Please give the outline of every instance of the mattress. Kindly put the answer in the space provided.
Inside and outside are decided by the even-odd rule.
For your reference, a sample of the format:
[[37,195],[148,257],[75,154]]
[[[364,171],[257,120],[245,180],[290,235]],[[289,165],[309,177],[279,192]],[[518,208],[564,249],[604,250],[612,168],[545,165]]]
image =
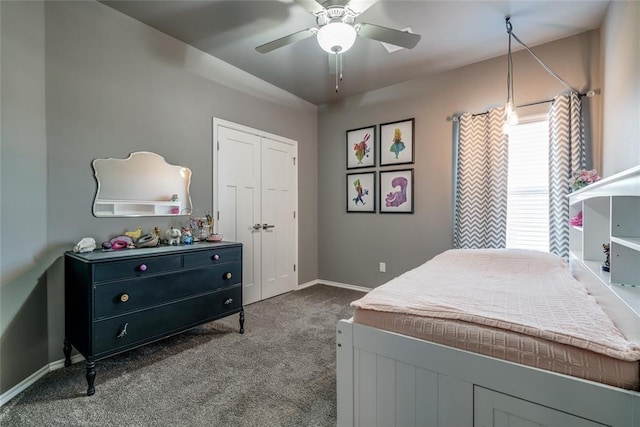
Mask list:
[[564,260],[554,255],[535,251],[494,250],[451,250],[373,290],[351,305],[355,307],[354,322],[530,366],[632,390],[640,389],[640,346],[624,337],[581,283],[572,277]]

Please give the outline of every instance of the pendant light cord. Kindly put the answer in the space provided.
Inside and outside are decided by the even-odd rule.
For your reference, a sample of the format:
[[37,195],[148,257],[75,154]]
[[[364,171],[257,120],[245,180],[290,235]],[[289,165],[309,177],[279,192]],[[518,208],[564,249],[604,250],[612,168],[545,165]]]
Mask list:
[[512,105],[515,105],[513,87],[513,72],[512,49],[512,41],[510,27],[511,24],[507,20],[509,38],[508,43],[508,52],[507,59],[508,63],[507,84],[507,103],[511,102]]
[[560,77],[536,55],[533,51],[512,32],[512,25],[510,21],[510,17],[506,17],[506,24],[507,32],[509,35],[509,57],[511,50],[511,36],[530,53],[536,60],[548,73],[554,77],[569,89],[575,92],[580,92]]

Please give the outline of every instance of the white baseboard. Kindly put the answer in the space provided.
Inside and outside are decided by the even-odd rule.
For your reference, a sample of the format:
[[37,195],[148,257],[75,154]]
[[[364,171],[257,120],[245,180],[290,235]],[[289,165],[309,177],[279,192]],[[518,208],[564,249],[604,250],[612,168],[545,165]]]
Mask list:
[[371,288],[362,287],[360,286],[331,281],[321,279],[318,279],[302,284],[298,286],[297,291],[317,284],[321,284],[336,287],[348,289],[358,291],[364,292],[368,292],[372,290]]
[[301,290],[308,287],[315,285],[320,283],[318,279],[316,279],[302,284],[299,284],[296,290]]
[[[25,390],[45,375],[50,372],[64,367],[64,357],[43,367],[0,396],[0,408],[21,392]],[[86,360],[81,354],[76,354],[71,357],[71,363],[75,363]]]

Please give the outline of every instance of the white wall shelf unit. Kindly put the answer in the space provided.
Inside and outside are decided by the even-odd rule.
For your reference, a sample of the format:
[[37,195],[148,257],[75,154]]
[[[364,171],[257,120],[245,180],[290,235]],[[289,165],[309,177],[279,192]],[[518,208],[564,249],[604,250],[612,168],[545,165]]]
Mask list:
[[[591,276],[587,282],[597,286],[603,286],[610,294],[589,288],[597,298],[602,298],[605,306],[612,297],[621,299],[630,311],[620,314],[622,324],[635,317],[636,323],[640,315],[640,165],[626,171],[601,180],[569,195],[570,211],[572,217],[582,210],[583,220],[582,227],[570,227],[570,247],[572,268],[576,274]],[[610,272],[606,272],[601,269],[605,259],[603,247],[604,242],[610,244]]]
[[159,201],[123,200],[96,199],[94,207],[94,212],[101,214],[121,216],[147,216],[151,215],[158,216],[170,216],[179,215],[181,211],[181,202]]

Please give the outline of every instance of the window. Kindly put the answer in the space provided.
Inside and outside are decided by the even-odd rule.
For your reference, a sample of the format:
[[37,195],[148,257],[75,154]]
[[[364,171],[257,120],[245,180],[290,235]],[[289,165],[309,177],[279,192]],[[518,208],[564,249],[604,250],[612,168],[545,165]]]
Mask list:
[[549,187],[548,156],[549,139],[548,132],[548,121],[547,116],[533,118],[511,127],[509,138],[509,158],[506,248],[534,249],[549,252],[549,212],[548,191]]

